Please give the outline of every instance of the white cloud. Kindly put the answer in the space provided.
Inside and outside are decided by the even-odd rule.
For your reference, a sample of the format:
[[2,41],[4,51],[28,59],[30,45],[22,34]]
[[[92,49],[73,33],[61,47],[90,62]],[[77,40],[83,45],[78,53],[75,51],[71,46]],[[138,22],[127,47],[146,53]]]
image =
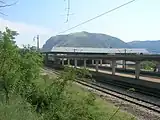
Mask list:
[[51,30],[51,29],[38,26],[28,24],[20,22],[14,22],[7,20],[6,20],[2,18],[0,18],[0,30],[4,30],[5,27],[10,27],[8,28],[18,31],[20,34],[23,33],[27,34],[31,33],[43,35],[49,35],[53,34],[53,30]]
[[35,45],[35,41],[33,44],[33,37],[36,35],[40,35],[40,46],[42,46],[48,38],[52,36],[54,33],[54,31],[53,30],[49,28],[45,28],[40,26],[33,25],[21,22],[15,22],[1,18],[0,19],[0,31],[4,31],[6,26],[7,27],[9,28],[9,29],[17,31],[20,35],[16,38],[16,42],[18,46],[22,46],[24,44],[28,44]]

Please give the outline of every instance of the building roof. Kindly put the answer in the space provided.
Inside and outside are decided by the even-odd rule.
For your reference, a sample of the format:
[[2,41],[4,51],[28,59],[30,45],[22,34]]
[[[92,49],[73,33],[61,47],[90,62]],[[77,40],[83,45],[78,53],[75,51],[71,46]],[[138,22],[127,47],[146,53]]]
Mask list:
[[52,51],[44,51],[47,52],[64,52],[69,53],[69,52],[84,53],[111,53],[109,54],[118,53],[134,53],[141,54],[139,53],[148,54],[150,53],[145,49],[141,48],[143,49],[129,48],[89,48],[85,47],[87,48],[76,47],[78,48],[74,47],[54,47],[50,50]]

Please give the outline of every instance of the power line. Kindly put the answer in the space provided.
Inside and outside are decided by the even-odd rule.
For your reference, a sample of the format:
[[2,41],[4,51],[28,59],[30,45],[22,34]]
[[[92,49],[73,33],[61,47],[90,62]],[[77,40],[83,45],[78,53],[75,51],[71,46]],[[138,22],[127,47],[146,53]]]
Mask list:
[[68,29],[58,33],[59,34],[64,33],[75,28],[80,26],[91,21],[100,17],[104,15],[114,11],[129,4],[134,2],[137,0],[132,0],[119,6],[112,9],[97,16],[83,22]]

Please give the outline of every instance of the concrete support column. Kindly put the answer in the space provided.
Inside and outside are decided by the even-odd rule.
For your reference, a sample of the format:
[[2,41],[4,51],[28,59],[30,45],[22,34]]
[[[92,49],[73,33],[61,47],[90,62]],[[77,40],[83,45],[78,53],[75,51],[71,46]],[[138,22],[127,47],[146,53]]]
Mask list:
[[110,68],[111,66],[111,61],[110,60],[106,60],[106,65],[108,68],[108,64]]
[[122,60],[122,68],[126,69],[126,61],[124,60]]
[[45,56],[45,65],[47,65],[48,61],[48,53],[46,53]]
[[84,59],[84,68],[86,68],[86,59]]
[[92,65],[94,65],[94,60],[92,60]]
[[106,60],[104,61],[106,66],[107,66],[108,62],[108,60]]
[[68,66],[70,66],[70,59],[67,60]]
[[160,61],[157,66],[157,72],[160,73]]
[[74,59],[74,67],[77,68],[77,59]]
[[112,60],[112,75],[115,75],[116,69],[116,60]]
[[96,60],[96,72],[98,72],[98,66],[99,62],[100,61]]
[[102,58],[100,61],[100,66],[102,66]]
[[135,78],[138,79],[139,79],[140,75],[140,61],[136,61],[135,72]]
[[64,66],[64,58],[62,58],[62,66]]
[[112,66],[112,61],[109,62],[110,66],[111,68]]

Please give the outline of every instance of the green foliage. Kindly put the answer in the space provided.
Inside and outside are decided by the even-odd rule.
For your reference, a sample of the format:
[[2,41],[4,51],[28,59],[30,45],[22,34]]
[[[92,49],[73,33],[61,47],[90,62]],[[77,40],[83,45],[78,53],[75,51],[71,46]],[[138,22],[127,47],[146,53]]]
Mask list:
[[43,120],[42,117],[38,116],[34,110],[33,110],[31,105],[23,100],[20,96],[11,96],[11,99],[9,104],[5,104],[0,102],[0,120]]
[[137,90],[134,88],[130,88],[126,91],[135,92]]
[[6,32],[4,32],[2,33],[2,37],[0,41],[0,61],[1,59],[0,66],[0,80],[6,95],[6,102],[9,102],[9,94],[11,91],[11,90],[14,86],[17,80],[19,79],[20,71],[19,72],[20,66],[19,64],[20,60],[20,55],[17,53],[19,52],[17,47],[16,46],[13,41],[13,38],[12,31],[7,28],[6,27]]
[[76,76],[73,77],[80,79],[87,78],[91,79],[92,77],[92,75],[89,70],[84,68],[82,69],[69,67],[65,67],[64,71],[69,72],[70,72]]
[[84,69],[76,69],[76,74],[78,77],[79,78],[92,78],[92,76],[89,71],[90,70]]
[[[80,70],[67,67],[64,70],[58,77],[53,78],[49,76],[40,74],[43,59],[41,55],[29,46],[24,46],[24,49],[19,49],[15,44],[14,40],[16,33],[6,28],[6,31],[2,33],[2,36],[0,42],[0,60],[1,58],[0,67],[0,115],[0,119],[7,120],[13,119],[20,120],[54,120],[103,120],[111,117],[107,115],[109,114],[103,115],[103,110],[97,111],[96,98],[92,93],[84,95],[80,94],[75,89],[69,90],[74,87],[73,82],[76,78],[83,78],[88,76],[91,77],[88,71],[84,69]],[[120,117],[116,117],[117,120]],[[5,95],[4,100],[2,99]]]
[[[66,84],[61,85],[62,80],[59,84],[59,79],[61,79],[61,77],[58,77],[58,79],[55,79],[48,77],[47,76],[47,80],[46,84],[44,80],[39,83],[39,87],[44,87],[44,83],[45,84],[45,88],[43,88],[43,92],[40,93],[45,95],[45,97],[43,97],[47,102],[48,103],[47,106],[44,106],[43,105],[41,114],[45,120],[92,120],[102,120],[106,119],[106,120],[112,117],[115,120],[127,120],[132,117],[124,113],[119,112],[115,115],[113,115],[117,109],[118,108],[112,108],[114,107],[107,104],[106,108],[104,108],[105,104],[106,103],[102,103],[102,101],[97,101],[97,100],[96,96],[92,93],[85,92],[80,89],[77,85],[74,85],[71,81],[73,80],[67,80]],[[66,75],[66,76],[70,76],[71,75],[67,75],[68,73]],[[63,79],[67,78],[68,77],[64,77]],[[63,83],[65,81],[64,79]],[[46,79],[46,74],[45,77]]]
[[157,63],[156,61],[145,61],[141,62],[141,68],[147,70],[152,70],[156,67]]

